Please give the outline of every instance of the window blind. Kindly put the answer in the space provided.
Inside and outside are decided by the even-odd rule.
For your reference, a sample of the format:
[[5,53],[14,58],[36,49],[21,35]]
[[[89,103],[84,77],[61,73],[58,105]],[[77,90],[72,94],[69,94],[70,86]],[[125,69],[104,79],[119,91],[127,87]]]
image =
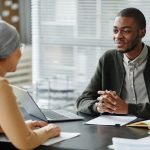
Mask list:
[[147,45],[149,43],[150,31],[150,25],[149,27],[150,19],[150,10],[149,12],[150,1],[148,0],[82,0],[32,0],[32,38],[33,52],[32,59],[33,73],[33,83],[35,83],[41,78],[45,78],[62,77],[62,78],[66,77],[74,89],[77,97],[83,90],[87,85],[92,75],[96,68],[97,63],[100,56],[107,50],[114,47],[112,37],[112,31],[113,23],[116,13],[122,9],[128,7],[134,7],[138,8],[145,14],[147,22],[147,33],[144,39]]

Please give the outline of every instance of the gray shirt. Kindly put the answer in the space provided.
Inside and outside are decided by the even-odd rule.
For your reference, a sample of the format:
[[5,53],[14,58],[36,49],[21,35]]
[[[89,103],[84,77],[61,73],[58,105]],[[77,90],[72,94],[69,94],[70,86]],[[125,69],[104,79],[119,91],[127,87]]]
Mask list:
[[147,59],[148,49],[146,45],[144,45],[143,49],[138,57],[137,57],[133,60],[129,60],[129,58],[124,54],[123,62],[125,69],[126,73],[125,80],[122,91],[121,97],[126,101],[129,103],[137,104],[138,103],[144,103],[149,102],[147,92],[143,75],[143,71],[147,62]]

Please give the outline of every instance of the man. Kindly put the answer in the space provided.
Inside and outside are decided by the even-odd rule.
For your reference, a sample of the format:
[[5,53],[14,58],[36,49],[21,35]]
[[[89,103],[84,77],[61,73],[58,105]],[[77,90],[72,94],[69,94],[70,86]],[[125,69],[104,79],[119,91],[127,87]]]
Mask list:
[[107,51],[100,59],[95,73],[86,89],[82,94],[77,100],[76,106],[78,111],[89,114],[109,113],[112,114],[128,114],[138,116],[136,117],[150,118],[150,56],[150,47],[145,45],[142,41],[142,39],[145,35],[146,31],[146,21],[144,16],[142,12],[135,8],[127,8],[120,11],[117,15],[114,21],[113,30],[113,38],[117,49]]

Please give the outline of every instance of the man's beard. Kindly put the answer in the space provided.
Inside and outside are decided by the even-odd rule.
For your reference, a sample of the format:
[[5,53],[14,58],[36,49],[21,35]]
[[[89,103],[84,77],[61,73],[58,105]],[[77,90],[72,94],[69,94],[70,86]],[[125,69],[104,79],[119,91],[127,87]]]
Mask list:
[[127,53],[133,51],[138,44],[139,42],[139,36],[135,36],[137,37],[132,41],[132,43],[131,47],[128,48],[123,50],[117,50],[122,53]]

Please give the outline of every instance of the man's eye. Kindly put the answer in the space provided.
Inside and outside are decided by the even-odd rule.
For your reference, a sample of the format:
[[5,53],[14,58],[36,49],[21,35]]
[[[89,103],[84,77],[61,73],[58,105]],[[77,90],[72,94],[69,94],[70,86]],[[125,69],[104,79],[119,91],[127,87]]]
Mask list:
[[114,34],[118,33],[118,31],[119,30],[115,29],[113,31]]
[[129,30],[123,30],[124,35],[125,34],[128,34],[132,32]]

